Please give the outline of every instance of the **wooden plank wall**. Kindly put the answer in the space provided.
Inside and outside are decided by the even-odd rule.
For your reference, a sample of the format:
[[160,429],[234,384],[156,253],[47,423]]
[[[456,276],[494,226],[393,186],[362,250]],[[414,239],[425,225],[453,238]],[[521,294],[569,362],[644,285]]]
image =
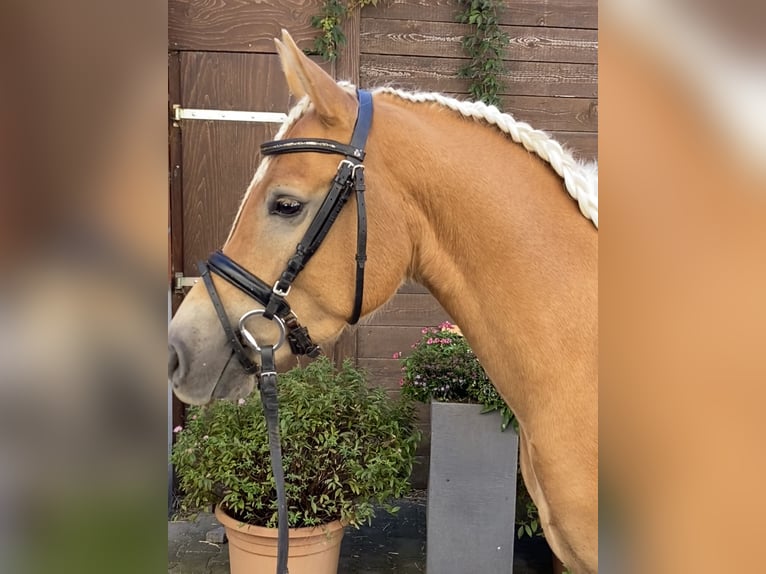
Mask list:
[[275,53],[273,38],[279,37],[281,28],[287,27],[298,44],[309,49],[316,34],[310,23],[312,16],[320,11],[320,0],[284,0],[257,2],[244,2],[237,0],[168,0],[168,47],[170,51],[206,51]]
[[[508,0],[500,14],[501,27],[511,38],[504,55],[506,73],[502,77],[501,108],[537,128],[551,132],[558,140],[569,145],[581,158],[594,159],[597,154],[597,0]],[[362,10],[360,36],[360,83],[365,86],[388,85],[410,90],[437,91],[462,99],[469,98],[467,79],[457,77],[458,70],[466,61],[460,44],[469,26],[455,23],[458,8],[455,0],[388,0]]]

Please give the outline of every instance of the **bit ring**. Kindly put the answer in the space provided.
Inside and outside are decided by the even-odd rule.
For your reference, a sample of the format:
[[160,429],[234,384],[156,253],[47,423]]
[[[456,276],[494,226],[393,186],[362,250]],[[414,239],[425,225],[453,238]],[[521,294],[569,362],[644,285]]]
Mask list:
[[[261,309],[255,309],[244,314],[239,320],[238,327],[246,343],[259,353],[261,351],[261,347],[256,340],[252,333],[245,327],[245,323],[250,317],[257,316],[263,316],[266,312]],[[286,327],[284,321],[279,317],[275,315],[270,319],[278,325],[280,332],[277,342],[273,345],[273,349],[276,350],[283,345],[286,339]]]

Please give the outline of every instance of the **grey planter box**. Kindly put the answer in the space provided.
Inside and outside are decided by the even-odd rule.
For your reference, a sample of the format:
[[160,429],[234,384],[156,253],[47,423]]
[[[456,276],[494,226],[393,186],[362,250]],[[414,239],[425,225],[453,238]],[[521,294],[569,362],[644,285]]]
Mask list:
[[475,572],[486,574],[511,574],[513,569],[513,558],[518,441],[518,435],[510,428],[504,432],[500,431],[500,417],[498,413],[481,414],[481,405],[433,402],[431,408],[431,443],[427,517],[427,573],[432,574],[464,574]]

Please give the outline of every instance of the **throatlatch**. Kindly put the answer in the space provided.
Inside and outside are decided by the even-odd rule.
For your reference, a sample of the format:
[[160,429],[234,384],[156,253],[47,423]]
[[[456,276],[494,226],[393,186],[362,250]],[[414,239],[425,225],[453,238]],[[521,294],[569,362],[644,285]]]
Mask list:
[[[327,195],[281,275],[272,287],[219,251],[213,252],[207,261],[198,263],[200,272],[233,353],[247,374],[257,374],[262,403],[268,427],[270,452],[278,502],[278,545],[277,574],[287,574],[288,532],[288,519],[279,430],[277,377],[274,353],[286,340],[294,354],[316,357],[322,350],[312,341],[306,327],[301,326],[286,299],[297,276],[320,246],[352,192],[356,193],[357,211],[357,239],[355,295],[350,323],[355,324],[360,318],[362,309],[366,258],[367,225],[364,172],[364,150],[371,125],[373,108],[372,95],[367,91],[357,90],[358,113],[350,145],[326,139],[296,138],[272,141],[261,145],[262,155],[276,155],[288,153],[313,152],[344,155]],[[232,327],[212,279],[211,272],[221,277],[260,303],[265,308],[250,311],[241,317],[237,331]],[[260,345],[244,324],[251,316],[259,316],[274,321],[280,329],[280,339],[273,345]],[[245,344],[260,354],[260,373],[258,366],[249,356]]]

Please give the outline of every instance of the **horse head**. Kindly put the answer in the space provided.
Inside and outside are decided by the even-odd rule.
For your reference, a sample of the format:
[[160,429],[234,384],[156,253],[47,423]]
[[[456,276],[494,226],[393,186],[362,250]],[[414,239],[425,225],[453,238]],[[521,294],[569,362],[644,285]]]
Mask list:
[[[309,151],[264,156],[248,189],[222,251],[226,257],[261,279],[269,288],[276,283],[322,206],[343,161],[338,155]],[[238,398],[251,393],[254,379],[246,374],[235,359],[210,297],[202,285],[195,285],[187,295],[169,327],[169,379],[177,396],[186,403],[203,404],[214,398]],[[357,242],[356,198],[351,193],[345,209],[341,209],[317,251],[291,285],[285,300],[316,343],[325,344],[336,340],[354,313],[357,265],[354,254]],[[277,140],[297,138],[348,143],[354,131],[359,106],[354,89],[338,84],[302,52],[287,33],[283,31],[282,41],[275,40],[285,78],[293,95],[299,100],[277,136]],[[366,280],[361,311],[362,315],[381,305],[393,294],[407,271],[410,248],[405,218],[397,216],[396,195],[384,201],[368,192],[377,186],[385,187],[386,174],[375,168],[376,141],[371,136],[367,141],[368,160],[364,164],[369,211],[376,213],[368,224],[367,241],[371,264],[365,266]],[[217,275],[210,275],[230,323],[235,326],[246,312],[265,307]],[[255,316],[247,321],[247,329],[261,345],[273,344],[280,337],[276,323]],[[276,353],[278,369],[291,363],[291,350],[285,344]]]

